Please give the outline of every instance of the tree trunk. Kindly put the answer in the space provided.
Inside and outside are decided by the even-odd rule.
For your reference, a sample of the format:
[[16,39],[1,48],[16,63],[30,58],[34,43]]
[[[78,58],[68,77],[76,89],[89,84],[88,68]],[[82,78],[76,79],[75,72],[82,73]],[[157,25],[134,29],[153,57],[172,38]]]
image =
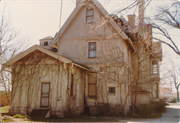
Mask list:
[[179,102],[179,84],[176,88],[177,92],[177,102]]

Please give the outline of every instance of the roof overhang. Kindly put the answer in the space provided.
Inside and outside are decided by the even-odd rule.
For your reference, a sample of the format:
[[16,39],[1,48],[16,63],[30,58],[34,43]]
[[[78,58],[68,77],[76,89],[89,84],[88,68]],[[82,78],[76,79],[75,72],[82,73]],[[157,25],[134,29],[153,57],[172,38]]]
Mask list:
[[72,61],[64,57],[54,53],[54,52],[48,50],[38,45],[35,45],[31,47],[25,51],[16,56],[5,63],[4,62],[3,67],[9,67],[14,63],[26,56],[36,50],[40,51],[60,61],[64,63],[69,64],[71,63],[80,68],[91,71],[90,69],[76,63],[75,63]]

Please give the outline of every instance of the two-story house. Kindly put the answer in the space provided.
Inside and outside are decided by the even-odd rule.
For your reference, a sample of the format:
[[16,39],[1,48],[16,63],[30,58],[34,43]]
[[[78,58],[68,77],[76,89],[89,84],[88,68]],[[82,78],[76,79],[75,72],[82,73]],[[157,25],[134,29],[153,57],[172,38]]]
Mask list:
[[[18,113],[23,114],[31,114],[31,115],[37,111],[41,110],[49,115],[54,115],[59,117],[63,117],[69,115],[78,115],[84,113],[84,107],[88,107],[92,115],[97,114],[106,109],[108,113],[127,113],[132,104],[148,104],[152,100],[159,100],[159,94],[158,86],[159,80],[159,61],[161,61],[161,43],[157,42],[156,43],[152,42],[152,25],[145,25],[143,19],[143,14],[139,15],[140,24],[139,26],[135,25],[135,15],[128,16],[128,22],[122,16],[110,15],[98,1],[99,0],[77,0],[76,2],[77,6],[61,28],[54,37],[49,36],[42,39],[40,39],[40,45],[33,46],[15,57],[4,64],[4,66],[12,69],[12,99],[10,113],[14,114]],[[140,6],[144,6],[143,0],[141,0]]]

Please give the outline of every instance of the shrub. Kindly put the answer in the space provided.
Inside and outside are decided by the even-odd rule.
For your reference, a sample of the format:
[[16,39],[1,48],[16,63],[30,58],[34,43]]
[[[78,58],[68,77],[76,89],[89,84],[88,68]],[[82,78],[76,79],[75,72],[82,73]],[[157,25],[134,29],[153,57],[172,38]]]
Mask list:
[[99,103],[97,106],[97,114],[100,116],[122,116],[122,110],[121,105],[117,104],[115,106],[111,106],[107,103]]
[[176,103],[177,99],[178,98],[173,98],[171,102],[172,103]]
[[[160,114],[166,111],[166,107],[164,107],[168,104],[164,101],[162,100],[158,101],[152,101],[148,104],[141,104],[137,106],[135,106],[135,111],[137,112],[135,112],[138,117],[152,117],[152,116]],[[129,113],[127,114],[132,115],[133,108],[132,107],[131,105]]]
[[12,116],[15,118],[30,118],[30,116],[26,115],[17,114]]

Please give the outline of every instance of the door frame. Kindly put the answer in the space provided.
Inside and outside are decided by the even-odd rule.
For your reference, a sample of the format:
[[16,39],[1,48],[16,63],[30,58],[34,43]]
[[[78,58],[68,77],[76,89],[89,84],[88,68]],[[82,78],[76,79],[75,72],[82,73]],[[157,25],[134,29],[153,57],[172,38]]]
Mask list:
[[[40,94],[41,92],[40,102],[40,107],[43,108],[49,108],[49,101],[50,89],[50,82],[41,82],[41,90]],[[42,103],[42,85],[45,84],[49,84],[49,88],[48,101],[48,106],[43,106],[41,105]]]

